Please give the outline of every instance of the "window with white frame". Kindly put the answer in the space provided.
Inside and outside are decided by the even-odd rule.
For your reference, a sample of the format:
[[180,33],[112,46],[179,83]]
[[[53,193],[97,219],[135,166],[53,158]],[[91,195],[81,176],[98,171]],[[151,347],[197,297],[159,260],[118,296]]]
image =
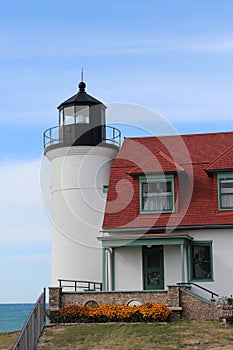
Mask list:
[[174,179],[173,174],[169,176],[160,176],[146,177],[140,178],[140,185],[141,207],[141,213],[149,213],[154,212],[158,213],[165,212],[174,212]]
[[232,173],[230,174],[219,174],[218,177],[218,185],[219,203],[219,209],[222,210],[233,210],[233,175]]

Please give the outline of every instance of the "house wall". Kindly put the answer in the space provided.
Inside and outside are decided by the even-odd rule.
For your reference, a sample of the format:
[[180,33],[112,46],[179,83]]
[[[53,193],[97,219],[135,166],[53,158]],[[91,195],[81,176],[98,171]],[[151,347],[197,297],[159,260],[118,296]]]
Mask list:
[[[214,279],[213,282],[195,282],[200,285],[215,292],[221,296],[224,295],[228,296],[233,293],[233,281],[232,277],[233,265],[233,229],[226,229],[222,228],[220,229],[214,229],[189,231],[190,236],[191,236],[196,240],[202,241],[203,240],[212,241],[213,265],[213,275]],[[200,294],[200,291],[197,292]]]
[[180,251],[180,247],[178,246],[164,246],[164,278],[165,286],[169,285],[170,284],[176,284],[176,283],[181,281],[181,272]]
[[[115,290],[143,290],[143,265],[142,246],[135,246],[133,247],[124,247],[116,248],[115,253]],[[181,274],[180,251],[180,246],[164,246],[164,285],[166,288],[167,284],[176,284],[177,282],[181,282]]]
[[142,267],[142,250],[140,246],[138,247],[124,247],[116,248],[115,253],[115,289],[124,291],[125,290],[143,290]]
[[[180,231],[180,233],[192,236],[194,241],[212,241],[213,269],[213,281],[203,282],[199,281],[195,281],[195,283],[216,293],[220,296],[224,295],[228,296],[233,293],[232,267],[233,265],[233,229],[204,229],[198,230]],[[116,248],[115,263],[115,290],[143,290],[143,272],[142,251],[142,247],[138,246],[124,247]],[[164,280],[165,290],[167,285],[172,285],[182,281],[180,245],[168,245],[164,247]],[[186,247],[184,250],[184,270],[185,282],[189,282],[189,276],[187,262],[188,261]],[[193,286],[193,292],[205,298],[209,298],[210,294]]]

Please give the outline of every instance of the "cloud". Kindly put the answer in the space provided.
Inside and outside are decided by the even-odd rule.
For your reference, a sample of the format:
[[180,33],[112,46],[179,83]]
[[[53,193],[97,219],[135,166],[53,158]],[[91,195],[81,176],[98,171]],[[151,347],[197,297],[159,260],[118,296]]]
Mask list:
[[43,208],[40,193],[40,160],[36,160],[29,162],[18,162],[4,163],[0,164],[0,176],[1,180],[0,185],[0,198],[1,206],[0,217],[1,227],[0,240],[1,244],[11,243],[13,246],[19,243],[21,244],[38,243],[49,243],[50,239],[50,224]]

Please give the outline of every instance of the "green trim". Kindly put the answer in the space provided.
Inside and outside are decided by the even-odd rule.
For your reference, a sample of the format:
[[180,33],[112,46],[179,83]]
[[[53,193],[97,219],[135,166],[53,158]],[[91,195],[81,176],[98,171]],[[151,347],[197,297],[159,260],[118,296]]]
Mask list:
[[[212,282],[214,281],[213,274],[213,258],[212,245],[213,241],[194,241],[192,242],[191,242],[189,250],[189,280],[193,282]],[[208,246],[210,250],[209,249],[210,255],[210,277],[208,278],[197,278],[193,277],[193,264],[192,247],[196,247],[194,246]]]
[[135,239],[127,237],[127,238],[119,238],[114,237],[114,240],[110,237],[101,238],[102,246],[106,248],[109,247],[132,246],[154,245],[156,246],[161,245],[187,245],[189,241],[193,239],[189,236],[180,236],[178,237],[170,237],[164,238],[160,237],[156,238],[157,237],[146,238],[136,237]]
[[180,251],[181,267],[181,278],[183,284],[185,281],[185,275],[184,260],[184,244],[181,244],[180,247]]
[[[233,181],[233,172],[229,173],[224,173],[218,174],[217,179],[218,177],[218,209],[221,211],[228,211],[233,210],[233,206],[231,207],[223,207],[222,204],[222,200],[221,185],[221,181],[223,180],[232,179]],[[228,192],[230,193],[225,193],[225,195],[232,195],[233,193],[233,192]]]
[[[140,182],[140,214],[145,214],[164,213],[170,213],[174,212],[175,208],[174,197],[174,175],[162,175],[164,176],[158,175],[150,175],[148,176],[140,176],[139,180]],[[143,184],[148,183],[155,183],[157,182],[171,182],[171,197],[172,195],[171,202],[171,209],[155,210],[144,210],[143,205]]]
[[[163,170],[158,172],[147,172],[133,173],[129,173],[129,175],[135,178],[136,177],[140,177],[145,176],[147,177],[152,176],[150,177],[159,176],[163,176],[164,174]],[[172,171],[166,171],[166,175],[173,175],[178,173],[182,173],[185,171],[183,170],[176,170]]]
[[112,285],[111,287],[112,291],[115,291],[115,248],[112,248],[111,261],[111,277]]
[[[215,225],[217,224],[198,225],[188,226],[190,225],[182,226],[164,226],[158,227],[160,226],[154,227],[150,227],[130,228],[120,228],[122,227],[116,228],[107,228],[102,230],[101,232],[110,232],[108,233],[115,232],[130,232],[139,233],[160,232],[167,231],[171,232],[175,230],[185,230],[190,229],[188,230],[206,229],[210,229],[229,228],[233,228],[233,223],[231,224],[225,224]],[[98,237],[99,240],[102,237]]]
[[206,172],[211,174],[214,173],[220,173],[229,172],[233,172],[233,168],[227,168],[223,169],[219,169],[207,170],[209,169],[205,170]]
[[104,248],[102,248],[102,291],[106,291],[106,249]]

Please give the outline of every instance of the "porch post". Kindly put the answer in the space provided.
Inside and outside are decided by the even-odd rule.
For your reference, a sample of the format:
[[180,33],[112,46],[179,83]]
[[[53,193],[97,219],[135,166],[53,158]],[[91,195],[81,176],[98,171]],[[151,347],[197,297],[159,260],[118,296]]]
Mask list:
[[112,250],[111,259],[111,281],[112,285],[111,286],[111,290],[114,291],[115,289],[115,249],[113,246]]
[[184,257],[184,244],[181,244],[180,246],[180,250],[181,266],[181,277],[182,281],[180,282],[185,283],[185,272]]
[[106,291],[106,249],[104,248],[102,248],[102,290],[105,291]]

